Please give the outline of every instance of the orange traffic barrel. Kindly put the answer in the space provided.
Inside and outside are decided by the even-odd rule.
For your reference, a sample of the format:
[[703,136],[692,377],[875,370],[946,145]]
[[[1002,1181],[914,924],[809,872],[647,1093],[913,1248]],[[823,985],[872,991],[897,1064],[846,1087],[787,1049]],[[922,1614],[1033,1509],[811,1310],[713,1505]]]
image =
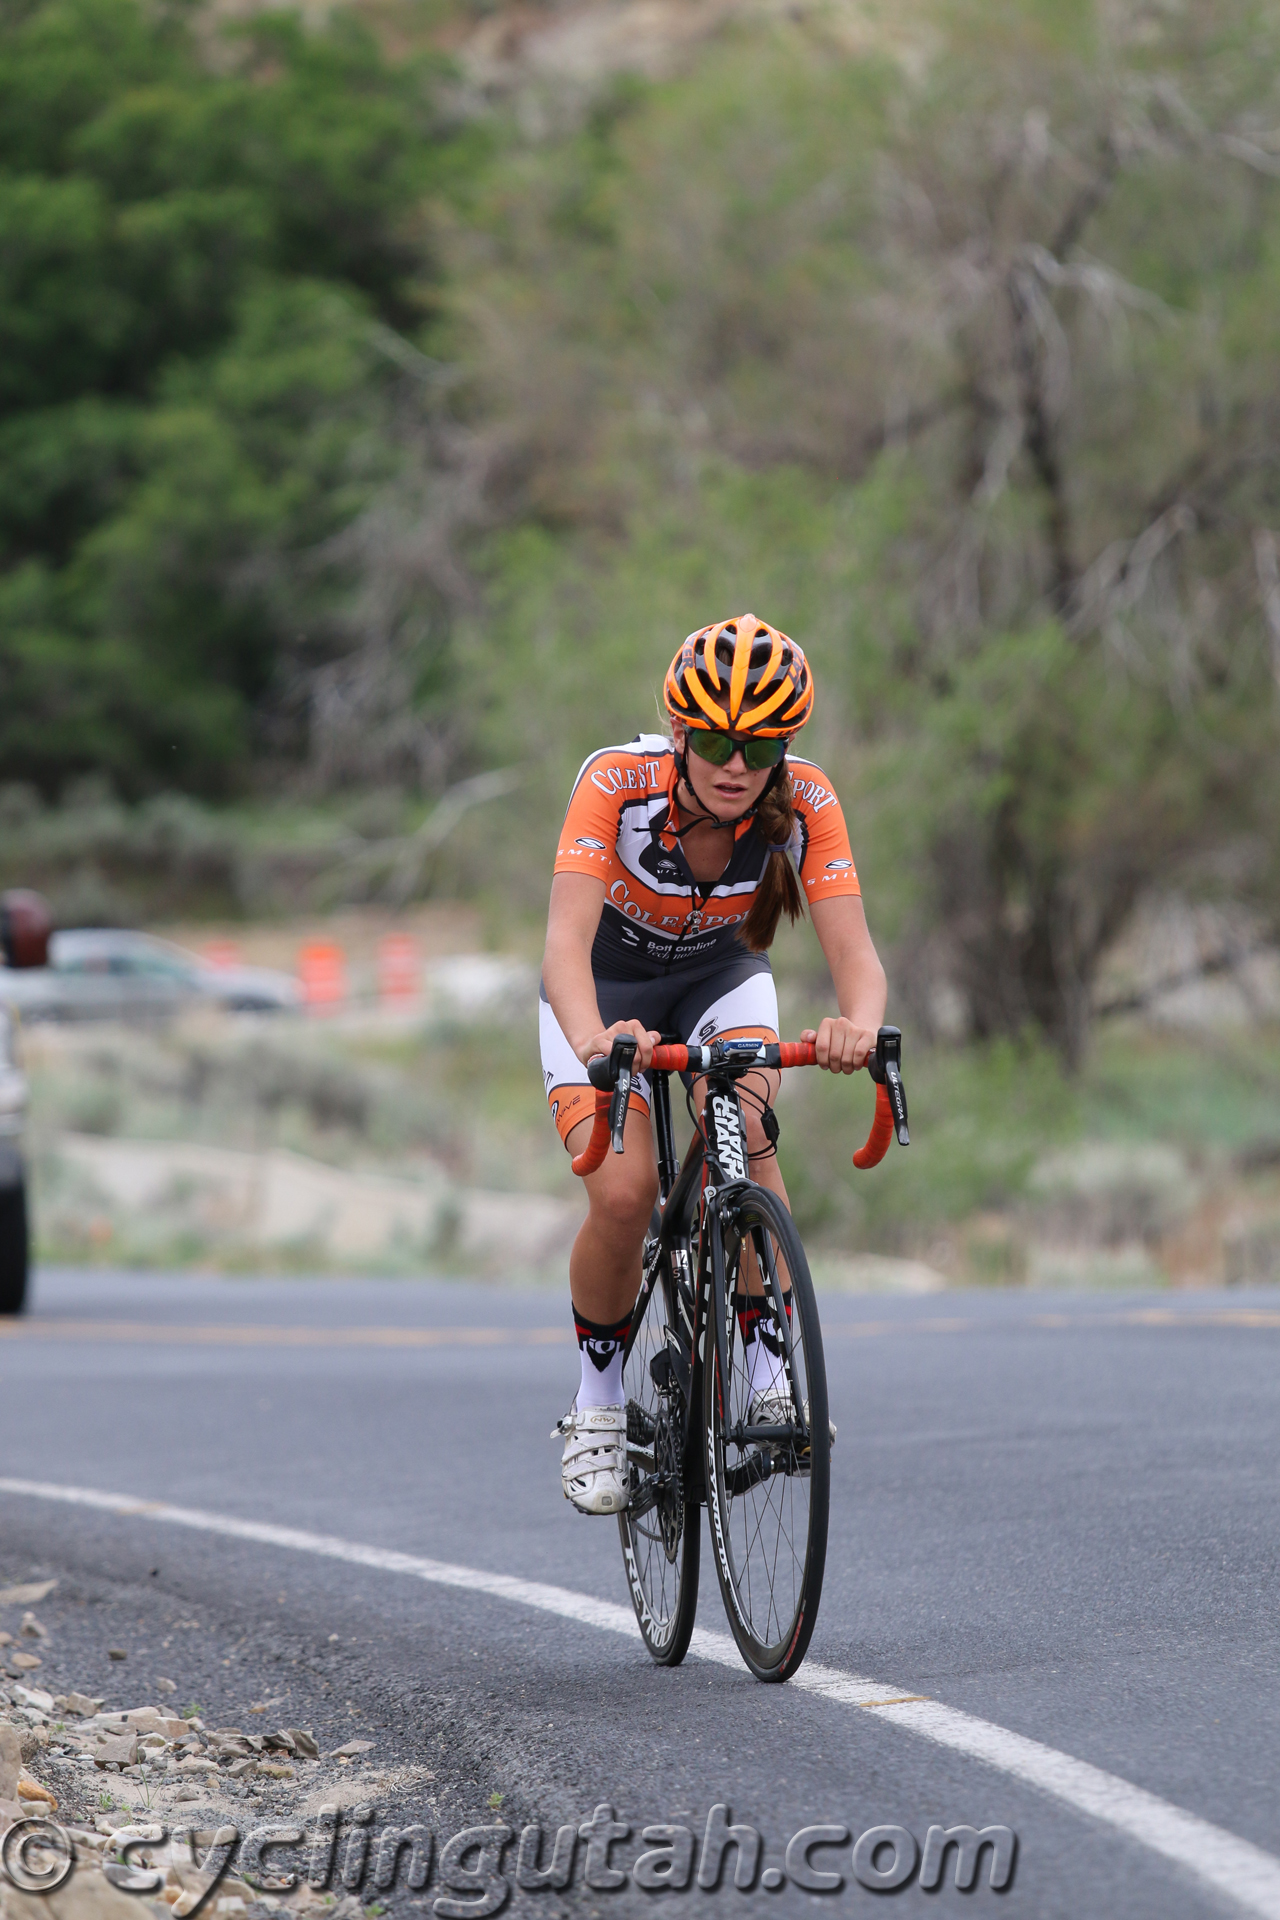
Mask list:
[[378,951],[378,984],[380,997],[384,1002],[401,1005],[418,1000],[422,990],[422,968],[417,940],[409,933],[389,933],[380,940]]
[[309,1010],[316,1012],[331,1011],[345,1002],[349,996],[345,953],[341,946],[333,942],[315,941],[304,945],[299,951],[297,969],[304,1003]]

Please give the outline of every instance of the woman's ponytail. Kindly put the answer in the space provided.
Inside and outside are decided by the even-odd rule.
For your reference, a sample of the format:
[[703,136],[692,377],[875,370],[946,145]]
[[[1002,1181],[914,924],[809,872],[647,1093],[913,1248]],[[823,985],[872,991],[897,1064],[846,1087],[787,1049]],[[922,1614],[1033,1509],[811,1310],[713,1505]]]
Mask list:
[[796,828],[790,772],[784,762],[778,778],[768,787],[757,807],[754,824],[770,851],[750,909],[739,933],[747,948],[759,953],[771,947],[783,910],[794,923],[803,913],[803,898],[795,871],[786,851]]

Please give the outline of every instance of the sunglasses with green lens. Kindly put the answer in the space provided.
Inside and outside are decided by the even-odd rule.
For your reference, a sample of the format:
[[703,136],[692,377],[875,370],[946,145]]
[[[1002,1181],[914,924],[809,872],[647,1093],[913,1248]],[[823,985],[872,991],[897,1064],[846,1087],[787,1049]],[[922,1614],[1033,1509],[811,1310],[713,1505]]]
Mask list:
[[777,765],[784,756],[788,743],[784,737],[755,737],[738,738],[727,733],[692,727],[687,732],[687,744],[699,757],[718,767],[726,765],[737,750],[741,749],[747,770],[760,771]]

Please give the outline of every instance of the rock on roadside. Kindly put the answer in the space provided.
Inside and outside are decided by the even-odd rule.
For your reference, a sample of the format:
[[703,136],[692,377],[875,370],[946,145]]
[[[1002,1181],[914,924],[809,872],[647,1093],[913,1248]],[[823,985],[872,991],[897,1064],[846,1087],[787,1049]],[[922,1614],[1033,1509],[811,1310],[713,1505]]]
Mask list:
[[22,1768],[22,1746],[19,1734],[12,1726],[0,1725],[0,1801],[16,1801],[17,1787]]

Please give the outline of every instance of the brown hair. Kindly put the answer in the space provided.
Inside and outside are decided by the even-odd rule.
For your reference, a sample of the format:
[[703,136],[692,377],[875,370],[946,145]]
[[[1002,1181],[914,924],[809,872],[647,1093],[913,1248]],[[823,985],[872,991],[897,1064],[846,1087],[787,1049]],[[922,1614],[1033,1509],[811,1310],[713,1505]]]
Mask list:
[[793,923],[803,914],[803,899],[796,873],[784,848],[795,831],[791,777],[784,763],[780,777],[766,790],[757,807],[754,826],[770,849],[763,874],[739,936],[750,950],[760,952],[770,948],[783,910]]

